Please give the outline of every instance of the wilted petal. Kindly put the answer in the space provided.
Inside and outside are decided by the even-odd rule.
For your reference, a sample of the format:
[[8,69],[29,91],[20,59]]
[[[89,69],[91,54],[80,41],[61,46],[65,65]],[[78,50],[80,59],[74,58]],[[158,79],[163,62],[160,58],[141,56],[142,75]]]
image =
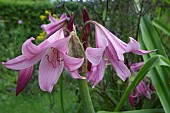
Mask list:
[[145,97],[149,99],[151,99],[151,92],[148,90],[146,90],[144,94]]
[[42,51],[42,49],[37,46],[31,42],[33,41],[31,40],[35,40],[32,36],[31,38],[25,41],[22,46],[22,54],[28,59],[29,59],[36,55]]
[[20,71],[18,76],[18,80],[16,90],[16,96],[24,89],[32,77],[33,71],[34,71],[34,67],[32,65],[31,67],[21,70]]
[[139,43],[137,41],[130,37],[130,41],[127,45],[127,49],[126,52],[132,52],[139,55],[143,55],[147,54],[151,52],[155,52],[157,50],[148,50],[150,51],[141,50],[140,47]]
[[131,107],[134,108],[134,102],[135,104],[134,100],[138,95],[137,91],[136,93],[134,92],[132,92],[129,96],[128,98],[130,103]]
[[29,67],[34,65],[36,63],[41,60],[41,59],[44,55],[45,51],[42,52],[36,55],[30,59],[27,59],[25,56],[21,55],[17,57],[6,62],[2,62],[2,64],[6,67],[10,69],[17,70],[21,70]]
[[134,107],[134,99],[133,96],[132,98],[130,94],[128,98],[131,106],[133,109]]
[[77,58],[71,57],[63,53],[62,52],[62,56],[64,61],[64,65],[67,71],[68,69],[69,72],[77,70],[79,68],[80,68],[84,61],[84,58],[79,59],[81,58]]
[[133,72],[137,72],[139,70],[141,70],[139,69],[143,66],[144,62],[140,62],[136,63],[130,64],[130,68]]
[[144,80],[142,80],[138,85],[136,88],[137,92],[139,92],[139,93],[144,95],[145,96],[149,99],[151,99],[151,97],[149,89]]
[[127,79],[125,78],[127,78],[131,75],[130,71],[124,63],[125,62],[121,61],[114,59],[114,58],[109,50],[107,49],[105,53],[106,53],[106,56],[111,63],[115,70],[118,76],[124,81]]
[[147,87],[143,80],[138,84],[138,87],[137,85],[136,89],[141,95],[144,91],[145,93],[145,91],[147,88]]
[[42,59],[39,67],[39,76],[38,76],[40,88],[44,91],[46,91],[51,92],[53,88],[53,86],[57,83],[58,79],[62,72],[64,65],[65,64],[61,61],[56,60],[55,55],[53,51],[49,49],[46,54]]
[[105,48],[94,48],[88,47],[86,50],[86,56],[89,61],[94,65],[98,65],[102,58],[104,53]]
[[94,88],[102,79],[104,75],[105,65],[105,61],[102,59],[98,65],[92,65],[92,67],[91,71],[86,73],[88,83],[89,82],[91,81],[93,84],[92,88]]

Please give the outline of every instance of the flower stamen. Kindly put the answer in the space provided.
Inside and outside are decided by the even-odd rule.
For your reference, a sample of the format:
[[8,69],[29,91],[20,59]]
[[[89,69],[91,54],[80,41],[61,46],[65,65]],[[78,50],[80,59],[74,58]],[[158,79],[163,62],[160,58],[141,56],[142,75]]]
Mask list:
[[53,64],[51,65],[55,68],[62,63],[60,62],[64,60],[62,59],[61,58],[60,54],[58,50],[52,47],[51,46],[52,51],[51,60],[50,57],[48,54],[46,55],[45,56],[50,64]]

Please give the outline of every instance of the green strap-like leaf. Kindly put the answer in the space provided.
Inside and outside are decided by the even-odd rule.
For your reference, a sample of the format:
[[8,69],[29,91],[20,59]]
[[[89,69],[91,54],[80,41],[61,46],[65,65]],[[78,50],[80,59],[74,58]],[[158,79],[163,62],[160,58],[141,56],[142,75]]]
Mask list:
[[165,0],[165,2],[167,2],[170,6],[170,0]]
[[[115,109],[115,111],[119,111],[123,104],[126,100],[131,92],[134,90],[141,80],[143,80],[143,79],[147,73],[148,71],[157,66],[169,66],[170,68],[170,63],[168,59],[160,55],[157,55],[153,57],[148,60],[143,66],[138,73],[134,80],[130,85],[125,91],[121,99],[117,105]],[[168,102],[167,104],[169,104]]]
[[[144,55],[143,57],[145,61],[154,56],[158,54],[162,55],[168,59],[168,58],[163,47],[158,34],[151,23],[149,19],[146,16],[141,18],[140,28],[141,30],[141,37],[139,38],[140,44],[142,49],[149,50],[154,49],[158,49],[157,52],[154,52],[150,54]],[[168,113],[170,112],[170,86],[169,82],[170,76],[170,68],[164,67],[157,67],[153,69],[149,72],[149,74],[151,79],[154,85],[159,98],[163,107],[165,112]]]
[[166,34],[170,36],[170,29],[169,25],[168,27],[166,23],[161,20],[155,19],[156,20],[152,21],[152,24],[156,27],[162,31]]

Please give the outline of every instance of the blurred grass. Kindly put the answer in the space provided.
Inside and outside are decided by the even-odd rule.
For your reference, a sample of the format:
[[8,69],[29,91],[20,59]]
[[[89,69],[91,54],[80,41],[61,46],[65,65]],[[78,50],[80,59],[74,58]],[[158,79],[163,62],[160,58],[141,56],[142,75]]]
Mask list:
[[[57,84],[52,93],[52,94],[38,90],[38,91],[31,89],[29,89],[34,91],[32,91],[27,92],[27,91],[30,86],[30,83],[27,88],[26,86],[26,89],[16,97],[15,94],[15,90],[8,90],[1,92],[0,93],[0,113],[61,113],[60,95],[58,86]],[[75,90],[70,90],[71,89],[75,86],[71,85],[73,83],[69,83],[69,87],[65,84],[63,88],[64,106],[66,112],[67,110],[67,113],[73,113],[77,112],[78,109],[79,111],[79,106],[78,99],[76,95]],[[36,87],[34,84],[34,86],[37,90],[39,88],[38,84]],[[69,88],[69,91],[68,89],[66,88]]]

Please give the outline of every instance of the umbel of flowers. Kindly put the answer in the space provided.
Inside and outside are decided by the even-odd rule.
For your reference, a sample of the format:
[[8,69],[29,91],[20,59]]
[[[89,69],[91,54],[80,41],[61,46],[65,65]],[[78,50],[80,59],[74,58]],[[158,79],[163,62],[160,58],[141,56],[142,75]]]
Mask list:
[[[83,15],[83,19],[85,24],[81,32],[82,36],[80,36],[80,41],[76,33],[76,30],[74,26],[74,15],[72,14],[69,19],[65,13],[61,15],[60,19],[57,20],[49,14],[49,19],[51,23],[42,25],[41,27],[47,34],[46,38],[43,42],[38,45],[33,44],[32,41],[35,40],[33,37],[30,38],[25,41],[22,46],[22,54],[19,56],[6,62],[2,62],[3,65],[8,68],[14,70],[19,70],[18,80],[16,90],[16,95],[18,95],[25,87],[31,78],[34,69],[34,65],[40,61],[38,76],[39,84],[40,88],[44,91],[51,92],[54,86],[57,82],[63,70],[63,68],[67,70],[73,78],[78,79],[85,79],[93,84],[93,88],[101,81],[104,75],[104,72],[106,65],[105,57],[110,61],[114,69],[119,77],[124,81],[131,75],[130,71],[124,62],[124,53],[132,52],[139,55],[145,55],[156,50],[145,51],[140,49],[140,45],[137,41],[130,37],[130,42],[126,44],[126,43],[122,41],[103,26],[97,22],[90,20],[89,16],[86,9],[84,7]],[[88,36],[90,32],[90,23],[95,26],[95,33],[96,47],[92,48],[88,42]],[[85,73],[86,76],[82,76],[78,73]],[[84,42],[80,42],[81,39]]]

